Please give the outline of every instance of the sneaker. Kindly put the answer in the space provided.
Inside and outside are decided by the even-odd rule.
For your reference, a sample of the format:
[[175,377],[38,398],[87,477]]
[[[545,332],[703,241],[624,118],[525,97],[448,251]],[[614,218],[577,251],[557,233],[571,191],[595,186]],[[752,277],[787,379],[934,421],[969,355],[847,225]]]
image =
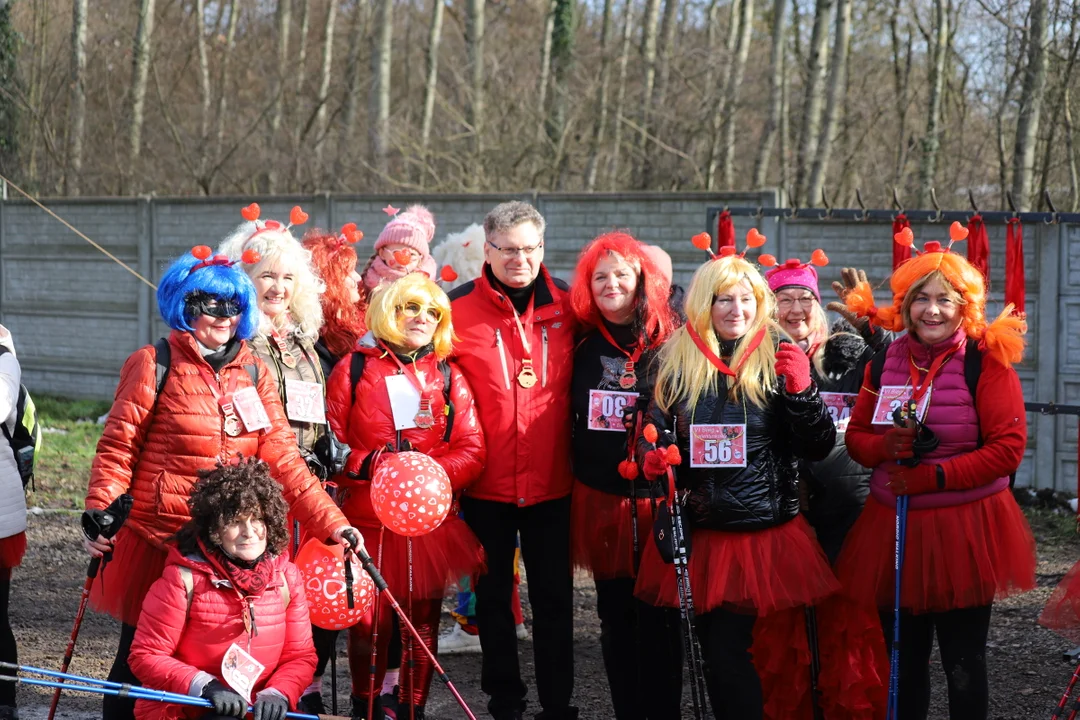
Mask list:
[[439,636],[438,649],[439,654],[454,654],[477,653],[482,652],[478,634],[472,634],[463,629],[462,625],[455,623],[451,629]]
[[519,641],[525,641],[529,639],[529,634],[527,629],[523,623],[515,625],[516,636]]
[[326,714],[326,710],[321,693],[316,692],[312,692],[301,697],[297,705],[297,712],[308,714],[317,715]]
[[398,699],[398,686],[395,686],[392,692],[381,694],[378,699],[378,703],[383,710],[384,716],[387,720],[397,720],[399,704]]

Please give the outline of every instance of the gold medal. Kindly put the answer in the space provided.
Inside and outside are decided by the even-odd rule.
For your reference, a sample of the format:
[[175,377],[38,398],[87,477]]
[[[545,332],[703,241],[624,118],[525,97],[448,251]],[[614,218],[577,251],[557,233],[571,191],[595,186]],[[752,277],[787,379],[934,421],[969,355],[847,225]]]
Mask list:
[[620,377],[619,382],[620,387],[625,390],[630,390],[636,386],[637,378],[634,369],[634,361],[627,361],[624,365],[624,371]]
[[279,351],[282,361],[287,367],[291,369],[295,368],[297,364],[297,360],[289,350],[284,339],[275,331],[272,336]]
[[297,364],[297,360],[291,353],[287,352],[282,352],[282,361],[287,367],[291,369],[295,368]]
[[434,426],[435,419],[430,409],[430,400],[426,398],[421,398],[419,409],[414,417],[414,421],[417,427],[421,429],[428,429]]
[[527,361],[517,376],[517,380],[520,386],[526,389],[534,387],[537,382],[537,378],[536,374],[532,368],[530,363]]
[[224,430],[226,434],[232,437],[235,437],[240,435],[242,431],[242,425],[239,419],[236,415],[227,415],[224,419]]

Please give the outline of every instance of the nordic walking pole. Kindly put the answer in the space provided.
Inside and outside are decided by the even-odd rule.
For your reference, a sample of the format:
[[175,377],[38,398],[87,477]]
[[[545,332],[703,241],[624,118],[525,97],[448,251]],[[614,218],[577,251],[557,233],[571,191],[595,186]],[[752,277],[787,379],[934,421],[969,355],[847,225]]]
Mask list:
[[[368,694],[368,710],[367,717],[372,718],[374,713],[375,691],[375,680],[377,673],[377,653],[378,627],[380,620],[380,599],[376,596],[372,613],[372,630],[370,636],[371,649],[370,650]],[[379,564],[382,565],[383,560],[384,538],[385,526],[380,525],[379,538]],[[370,570],[365,567],[369,574]]]
[[401,620],[410,634],[417,642],[431,661],[436,674],[452,694],[458,704],[470,720],[477,720],[475,716],[430,648],[426,645],[389,589],[385,580],[381,575],[372,558],[359,544],[359,540],[350,532],[346,531],[346,540],[352,544],[352,550],[360,561],[364,569],[372,579],[379,593],[385,596],[388,603]]
[[[107,507],[103,516],[97,519],[91,513],[83,513],[83,532],[92,539],[101,536],[110,539],[114,537],[126,520],[134,499],[128,494],[122,494]],[[100,569],[111,559],[111,553],[106,553],[102,558],[95,557],[90,560],[70,638],[62,661],[61,672],[66,673],[71,663],[92,587]],[[61,692],[58,687],[52,697],[48,714],[48,720],[54,720]]]
[[1080,665],[1078,665],[1075,670],[1059,703],[1051,715],[1051,720],[1057,720],[1065,709],[1074,687],[1080,675]]
[[819,682],[820,672],[820,657],[816,608],[808,604],[805,608],[805,614],[808,644],[810,652],[810,679],[811,703],[813,720],[824,720],[824,715],[821,707]]
[[901,586],[904,557],[904,547],[906,539],[906,526],[909,496],[898,496],[896,508],[894,565],[895,569],[894,618],[893,641],[890,656],[890,676],[887,715],[887,720],[898,720],[900,639],[901,603]]

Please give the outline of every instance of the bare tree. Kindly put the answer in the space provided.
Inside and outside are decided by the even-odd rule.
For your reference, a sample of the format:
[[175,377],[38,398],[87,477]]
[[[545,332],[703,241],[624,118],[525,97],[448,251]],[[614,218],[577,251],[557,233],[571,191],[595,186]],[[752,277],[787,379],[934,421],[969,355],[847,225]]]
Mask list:
[[[341,122],[338,159],[340,163],[346,157],[354,133],[359,107],[360,73],[360,51],[363,44],[364,15],[365,3],[357,2],[354,8],[350,23],[348,49],[346,56],[345,91]],[[340,177],[343,173],[337,171],[336,175]]]
[[1018,209],[1025,210],[1029,208],[1041,108],[1046,82],[1046,43],[1048,4],[1046,0],[1032,0],[1030,8],[1030,27],[1027,62],[1021,89],[1020,108],[1017,122],[1016,143],[1013,158],[1012,194]]
[[[289,46],[291,19],[291,0],[278,0],[275,15],[275,23],[277,39],[276,49],[277,55],[274,102],[272,106],[268,144],[272,152],[281,127],[284,113],[285,101],[286,76],[289,57]],[[276,165],[272,163],[267,173],[267,188],[270,193],[276,193],[278,189],[278,171]]]
[[611,70],[610,41],[613,0],[604,0],[603,9],[600,48],[601,58],[600,81],[597,90],[597,113],[595,117],[588,161],[585,171],[585,189],[590,192],[595,191],[601,150],[604,143],[608,111],[608,96]]
[[834,0],[817,0],[809,51],[808,75],[805,89],[796,160],[796,170],[795,185],[796,201],[803,203],[807,201],[806,184],[817,150],[817,143],[820,136],[821,115],[824,102],[824,89],[827,70],[827,56],[829,33],[829,21]]
[[569,99],[569,78],[573,62],[573,41],[575,30],[575,0],[556,0],[555,21],[552,36],[552,52],[553,88],[551,108],[547,125],[547,135],[555,150],[555,162],[552,168],[556,176],[556,189],[564,189],[566,172],[564,147]]
[[376,7],[375,25],[377,36],[375,46],[375,51],[372,55],[372,81],[370,97],[371,108],[369,126],[370,152],[372,165],[385,177],[388,173],[388,143],[390,128],[390,98],[391,64],[393,32],[393,0],[380,0]]
[[940,147],[942,92],[945,74],[946,57],[949,51],[949,20],[947,8],[947,0],[935,0],[934,25],[933,40],[931,44],[930,67],[928,86],[928,115],[925,135],[922,142],[923,151],[920,166],[920,179],[918,197],[919,206],[923,206],[927,202],[929,193],[935,182],[938,154]]
[[[641,53],[644,66],[642,98],[642,112],[637,145],[642,159],[647,155],[647,147],[649,130],[652,112],[651,104],[656,73],[657,41],[659,18],[660,0],[646,0],[641,45]],[[641,186],[643,166],[639,164],[637,183]]]
[[[328,108],[329,92],[333,59],[334,31],[338,5],[338,0],[329,0],[324,28],[324,37],[320,81],[317,98],[317,108],[315,116],[315,132],[314,147],[317,178],[322,179],[319,175],[321,168],[328,128]],[[392,25],[392,17],[388,23]],[[387,99],[387,115],[389,102]]]
[[731,189],[733,184],[735,132],[734,118],[748,55],[752,28],[754,0],[737,0],[732,9],[732,33],[735,38],[733,56],[729,59],[723,94],[716,106],[712,121],[713,137],[710,160],[706,177],[707,189],[714,189],[717,169],[721,171],[721,184],[726,189]]
[[[665,133],[663,120],[666,96],[669,82],[675,31],[677,26],[676,18],[679,0],[666,0],[659,32],[659,39],[656,52],[657,64],[656,80],[651,97],[648,102],[652,110],[653,121],[651,130],[655,137],[662,138]],[[651,149],[647,149],[642,158],[642,187],[649,187],[653,186],[655,166],[661,147],[655,143]]]
[[755,163],[753,178],[753,188],[760,188],[765,186],[773,147],[780,125],[783,100],[783,86],[785,79],[786,21],[788,0],[774,0],[772,17],[773,21],[770,60],[770,94],[768,116]]
[[197,174],[201,178],[205,176],[210,149],[207,142],[210,133],[212,99],[209,62],[206,44],[205,19],[205,0],[195,0],[193,15],[198,65],[197,69],[200,95],[200,129],[199,133]]
[[852,12],[852,0],[840,0],[837,7],[836,32],[831,61],[825,111],[817,151],[807,190],[808,202],[813,203],[821,197],[837,127],[837,120],[844,97]]
[[82,160],[86,115],[86,87],[85,83],[86,69],[87,0],[73,0],[73,20],[71,40],[71,50],[70,87],[71,93],[69,117],[68,168],[64,175],[63,190],[65,194],[78,195],[80,191],[80,177],[82,170]]
[[536,114],[537,122],[537,137],[541,138],[545,135],[547,94],[550,81],[551,58],[553,37],[558,0],[549,0],[545,17],[544,32],[541,48],[541,60],[536,94],[537,98]]
[[895,106],[898,126],[895,161],[895,168],[893,182],[895,186],[901,184],[904,176],[909,146],[906,127],[908,111],[910,75],[912,66],[912,49],[913,35],[909,25],[907,29],[906,42],[906,53],[900,37],[899,22],[902,15],[901,0],[894,0],[889,17],[890,36],[893,59],[893,78]]
[[425,165],[428,153],[437,87],[438,74],[439,54],[445,5],[443,0],[433,0],[433,5],[428,39],[427,56],[427,73],[425,86],[423,112],[421,133],[420,184],[422,188],[427,175]]
[[[221,157],[224,141],[229,90],[231,75],[231,61],[235,42],[239,11],[237,0],[230,0],[228,7],[228,23],[224,47],[222,53],[219,80],[219,90],[216,114],[216,125],[214,142],[215,152],[215,157]],[[209,194],[209,187],[210,179],[207,179],[205,191]]]
[[632,32],[633,0],[626,0],[625,4],[622,36],[619,59],[619,72],[618,85],[615,109],[615,118],[609,179],[609,190],[615,190],[618,186],[619,170],[624,118],[627,70]]
[[467,64],[470,70],[470,87],[471,95],[467,113],[467,121],[471,133],[472,147],[477,165],[476,170],[468,175],[472,180],[469,186],[477,187],[481,178],[483,145],[482,138],[484,115],[484,45],[485,23],[485,0],[467,0],[466,43]]
[[129,95],[129,129],[128,134],[129,164],[127,172],[130,179],[122,193],[126,193],[126,189],[135,187],[134,177],[137,173],[138,163],[141,152],[141,140],[148,72],[150,61],[151,45],[154,17],[154,0],[140,0],[138,10],[138,20],[133,47],[133,65],[132,82]]

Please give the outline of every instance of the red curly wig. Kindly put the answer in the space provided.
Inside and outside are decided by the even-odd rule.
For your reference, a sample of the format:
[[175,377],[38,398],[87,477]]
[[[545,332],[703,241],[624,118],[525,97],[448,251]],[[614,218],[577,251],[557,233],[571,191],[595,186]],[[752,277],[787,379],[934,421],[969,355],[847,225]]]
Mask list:
[[367,332],[364,320],[366,309],[362,291],[360,303],[350,303],[348,281],[349,275],[356,271],[357,255],[351,244],[336,234],[316,229],[305,233],[302,242],[303,246],[311,252],[312,265],[327,287],[321,298],[324,324],[319,333],[326,347],[336,356],[341,357],[352,351],[358,340]]
[[627,233],[615,231],[601,235],[587,245],[580,254],[570,292],[570,302],[575,315],[586,328],[599,327],[602,317],[591,290],[591,278],[599,261],[609,255],[616,255],[637,269],[638,280],[634,327],[648,340],[650,347],[655,348],[664,342],[678,326],[678,319],[669,306],[670,283],[645,250],[645,246]]
[[896,269],[890,279],[890,287],[893,293],[892,302],[887,306],[879,308],[874,305],[872,290],[868,283],[859,283],[845,300],[849,310],[862,317],[869,316],[872,323],[888,330],[897,331],[905,329],[905,319],[903,315],[904,300],[910,289],[930,274],[938,272],[961,297],[962,328],[967,336],[980,341],[980,346],[1008,367],[1021,360],[1025,345],[1026,321],[1012,314],[1012,305],[1007,306],[999,317],[988,323],[985,313],[986,291],[982,274],[963,257],[932,241],[927,243],[924,252],[905,261]]

